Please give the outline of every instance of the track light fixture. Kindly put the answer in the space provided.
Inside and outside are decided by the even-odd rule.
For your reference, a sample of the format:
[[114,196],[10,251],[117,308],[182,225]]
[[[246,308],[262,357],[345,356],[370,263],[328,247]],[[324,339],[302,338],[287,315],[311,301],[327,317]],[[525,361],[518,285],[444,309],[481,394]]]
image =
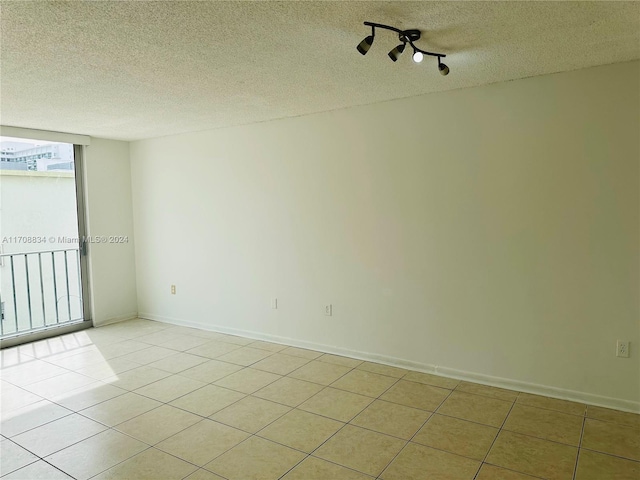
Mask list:
[[412,59],[416,63],[422,63],[424,56],[430,56],[437,57],[438,61],[438,69],[441,75],[446,76],[449,72],[449,67],[440,61],[447,55],[440,53],[436,53],[423,50],[418,47],[413,43],[421,38],[421,31],[415,29],[405,30],[401,30],[391,26],[369,22],[364,22],[364,25],[370,26],[372,30],[371,35],[366,37],[356,48],[362,55],[366,55],[373,43],[375,35],[375,29],[378,28],[392,31],[397,33],[401,43],[387,54],[392,61],[396,62],[405,49],[407,43],[412,47],[413,51]]

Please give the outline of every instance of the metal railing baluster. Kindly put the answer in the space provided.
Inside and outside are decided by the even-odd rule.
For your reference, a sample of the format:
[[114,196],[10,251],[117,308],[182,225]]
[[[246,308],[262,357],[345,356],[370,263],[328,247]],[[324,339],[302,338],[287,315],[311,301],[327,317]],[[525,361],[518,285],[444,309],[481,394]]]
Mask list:
[[28,254],[24,254],[25,268],[26,281],[27,291],[27,301],[29,316],[29,320],[30,330],[33,329],[32,308],[31,303],[30,280],[29,275]]
[[67,296],[68,312],[69,317],[69,321],[71,321],[72,317],[71,318],[70,299],[69,279],[68,268],[68,257],[66,249],[64,252],[65,276]]
[[5,306],[4,305],[2,301],[2,294],[0,291],[0,307],[1,311],[0,322],[0,336],[4,336],[4,323],[6,312]]
[[[79,250],[78,249],[76,257],[77,267],[78,289],[79,296],[80,300],[81,307],[83,303],[82,298],[82,286],[81,269],[80,265],[81,257],[81,251]],[[82,307],[81,309],[81,316],[82,314]]]
[[57,287],[57,283],[55,263],[55,252],[51,252],[52,254],[52,263],[53,275],[54,295],[54,299],[56,318],[56,324],[60,323],[59,322],[59,311],[58,304]]
[[42,263],[41,254],[39,251],[38,256],[39,274],[40,278],[41,296],[42,309],[43,319],[43,326],[46,326],[46,313],[45,306],[44,285],[43,280]]
[[16,334],[19,331],[18,326],[18,316],[17,305],[15,285],[14,264],[13,256],[10,256],[11,275],[12,285],[12,289],[14,308],[14,318],[16,331],[15,329]]

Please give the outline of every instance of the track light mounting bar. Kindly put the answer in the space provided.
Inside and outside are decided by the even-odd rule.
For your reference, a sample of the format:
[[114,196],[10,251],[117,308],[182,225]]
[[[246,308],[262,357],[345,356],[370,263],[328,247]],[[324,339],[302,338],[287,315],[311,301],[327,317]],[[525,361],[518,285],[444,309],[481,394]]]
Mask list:
[[426,51],[419,48],[413,43],[421,38],[421,34],[420,30],[415,29],[403,30],[387,25],[364,21],[364,25],[372,27],[372,37],[375,37],[375,29],[378,28],[392,31],[397,33],[401,42],[405,43],[409,43],[415,52],[419,52],[425,55],[441,58],[446,58],[445,54]]

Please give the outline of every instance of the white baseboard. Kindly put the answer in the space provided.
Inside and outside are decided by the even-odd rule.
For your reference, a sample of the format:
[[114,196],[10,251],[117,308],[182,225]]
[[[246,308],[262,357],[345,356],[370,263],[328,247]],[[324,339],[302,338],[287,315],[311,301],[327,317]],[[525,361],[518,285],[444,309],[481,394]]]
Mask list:
[[108,325],[138,318],[138,312],[131,312],[106,319],[98,321],[97,320],[93,320],[94,326],[99,327]]
[[640,402],[637,402],[605,396],[544,385],[498,377],[472,372],[463,371],[444,367],[437,367],[436,372],[443,376],[469,381],[476,383],[503,388],[511,390],[582,403],[589,405],[597,406],[635,413],[640,413]]
[[334,354],[432,374],[517,391],[534,394],[635,413],[640,413],[640,402],[621,399],[543,385],[498,377],[412,361],[389,356],[353,350],[280,336],[216,325],[203,324],[178,318],[162,316],[150,313],[139,312],[137,317],[177,325],[241,336],[258,340],[263,340],[286,345],[315,350],[326,353]]

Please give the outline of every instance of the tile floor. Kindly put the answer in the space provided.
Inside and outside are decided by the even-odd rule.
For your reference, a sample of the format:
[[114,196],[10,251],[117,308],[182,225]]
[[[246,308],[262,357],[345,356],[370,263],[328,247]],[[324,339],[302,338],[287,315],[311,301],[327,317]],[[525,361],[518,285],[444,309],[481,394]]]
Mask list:
[[1,351],[1,471],[2,479],[40,479],[337,480],[455,480],[532,480],[640,480],[640,415],[494,388],[298,348],[143,320],[133,320]]

